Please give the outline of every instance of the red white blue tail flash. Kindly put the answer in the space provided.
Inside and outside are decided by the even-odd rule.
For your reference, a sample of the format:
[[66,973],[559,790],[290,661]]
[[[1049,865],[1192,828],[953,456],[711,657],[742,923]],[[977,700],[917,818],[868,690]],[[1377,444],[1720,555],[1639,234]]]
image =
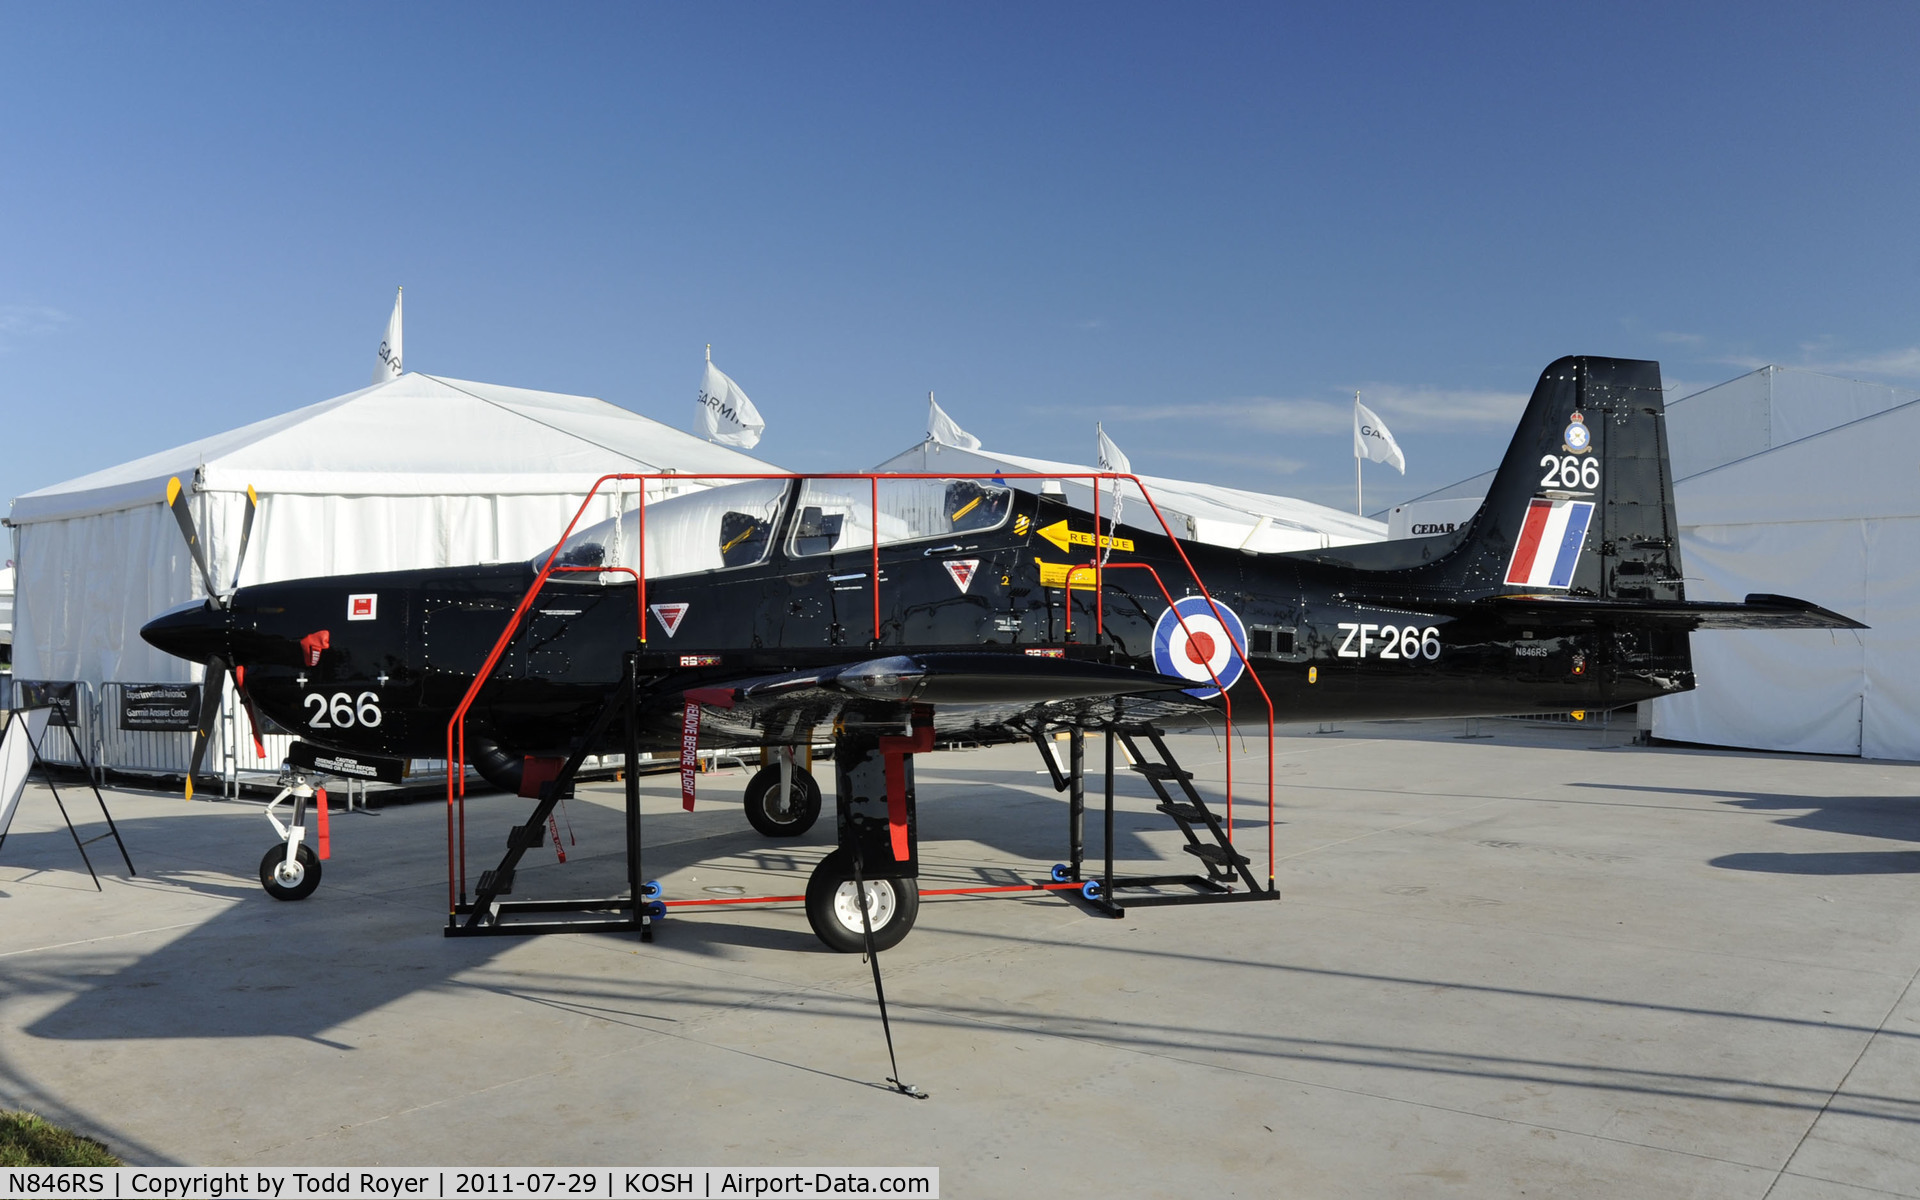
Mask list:
[[1565,588],[1570,586],[1594,507],[1593,502],[1537,499],[1531,500],[1505,576],[1505,584],[1538,587]]

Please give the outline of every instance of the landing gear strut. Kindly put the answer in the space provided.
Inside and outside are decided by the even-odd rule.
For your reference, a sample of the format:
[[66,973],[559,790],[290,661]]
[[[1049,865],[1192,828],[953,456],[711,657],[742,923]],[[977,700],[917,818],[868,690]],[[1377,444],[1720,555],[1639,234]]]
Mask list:
[[915,713],[912,737],[882,736],[849,730],[835,744],[836,802],[839,846],[815,868],[806,890],[806,912],[813,931],[829,948],[842,953],[864,952],[869,924],[875,951],[891,948],[904,939],[915,921],[919,909],[917,844],[912,755],[933,749],[930,716]]
[[744,805],[748,822],[763,835],[772,838],[789,838],[801,836],[813,826],[821,812],[822,796],[818,783],[808,769],[793,761],[793,747],[775,747],[772,751],[774,761],[763,767],[749,780],[744,793]]
[[[295,901],[304,899],[317,889],[322,875],[321,861],[329,856],[328,811],[326,793],[304,769],[289,766],[282,772],[280,791],[266,809],[266,814],[281,839],[262,859],[259,875],[263,888],[276,900]],[[316,802],[318,853],[304,844],[306,812],[309,804]],[[275,811],[290,798],[293,802],[292,823],[282,823]]]

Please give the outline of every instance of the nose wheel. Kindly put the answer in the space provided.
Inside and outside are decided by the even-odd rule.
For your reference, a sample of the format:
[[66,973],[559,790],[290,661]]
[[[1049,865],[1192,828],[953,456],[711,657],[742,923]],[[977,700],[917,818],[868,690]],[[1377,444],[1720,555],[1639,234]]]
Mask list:
[[285,843],[277,843],[267,851],[260,864],[259,876],[264,890],[274,899],[284,901],[302,900],[316,890],[321,880],[322,866],[317,856],[304,844],[295,845],[291,862]]
[[781,788],[782,766],[776,763],[761,768],[749,781],[743,795],[746,817],[755,830],[770,838],[789,838],[801,836],[813,826],[821,811],[822,799],[820,787],[811,772],[797,765],[787,766],[789,777],[784,795]]

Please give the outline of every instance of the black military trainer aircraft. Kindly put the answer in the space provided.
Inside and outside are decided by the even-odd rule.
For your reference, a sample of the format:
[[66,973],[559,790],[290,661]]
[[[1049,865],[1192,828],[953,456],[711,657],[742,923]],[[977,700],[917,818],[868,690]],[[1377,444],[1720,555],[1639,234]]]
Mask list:
[[[1047,727],[1193,722],[1238,698],[1240,718],[1289,720],[1483,715],[1607,708],[1693,688],[1689,630],[1862,627],[1801,599],[1752,594],[1739,604],[1686,600],[1657,363],[1569,356],[1545,369],[1480,512],[1452,534],[1315,551],[1262,555],[1116,528],[1029,480],[857,476],[749,479],[661,501],[568,537],[534,562],[298,580],[242,588],[158,616],[142,633],[156,648],[209,665],[210,687],[231,669],[251,710],[330,753],[439,758],[464,700],[467,756],[488,780],[517,791],[525,764],[581,752],[686,751],[690,728],[699,746],[785,748],[834,741],[839,845],[813,872],[806,907],[815,932],[837,950],[897,944],[918,911],[911,756],[940,744],[1028,740]],[[819,787],[780,753],[748,786],[748,817],[772,836],[802,833],[820,811]],[[291,843],[268,888],[281,897],[307,894],[319,864]],[[637,742],[597,718],[620,686],[634,688]]]

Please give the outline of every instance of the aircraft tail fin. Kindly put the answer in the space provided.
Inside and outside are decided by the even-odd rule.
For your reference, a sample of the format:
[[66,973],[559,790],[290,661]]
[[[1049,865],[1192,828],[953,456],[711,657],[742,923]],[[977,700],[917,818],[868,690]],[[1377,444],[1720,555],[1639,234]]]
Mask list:
[[1471,595],[1536,594],[1661,603],[1685,601],[1659,363],[1578,355],[1560,359],[1543,371],[1480,511],[1471,520],[1452,559],[1455,584]]

